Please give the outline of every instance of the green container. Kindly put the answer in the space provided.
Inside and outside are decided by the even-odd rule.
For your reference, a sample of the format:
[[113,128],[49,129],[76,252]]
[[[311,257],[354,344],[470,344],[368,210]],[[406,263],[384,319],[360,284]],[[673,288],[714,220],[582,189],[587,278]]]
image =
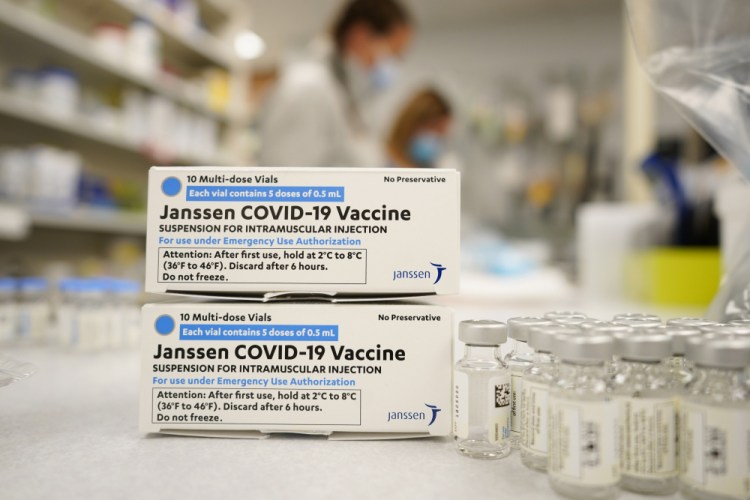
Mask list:
[[625,281],[628,295],[637,300],[653,304],[676,306],[708,306],[718,290],[721,276],[721,264],[719,248],[702,248],[660,247],[632,254],[627,262]]

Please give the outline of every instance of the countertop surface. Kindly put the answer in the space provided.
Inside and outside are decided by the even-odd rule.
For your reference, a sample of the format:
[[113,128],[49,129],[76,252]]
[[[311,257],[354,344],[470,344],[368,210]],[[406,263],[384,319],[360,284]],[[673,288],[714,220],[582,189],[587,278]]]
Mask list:
[[[407,498],[411,499],[460,498],[506,498],[518,500],[554,497],[545,475],[523,467],[517,453],[498,461],[479,461],[458,456],[449,438],[382,441],[328,441],[321,437],[283,435],[261,440],[176,437],[141,434],[137,429],[139,360],[136,351],[124,351],[87,354],[32,347],[4,350],[11,357],[36,364],[39,372],[27,379],[0,389],[0,496],[3,500],[112,498],[117,499],[179,498],[184,499],[225,498]],[[484,304],[480,307],[457,302],[456,320],[472,317],[503,319],[514,315],[544,312],[541,304],[512,307]],[[599,308],[601,316],[622,310]],[[555,303],[556,308],[577,306],[581,304]],[[620,498],[641,498],[624,492]]]

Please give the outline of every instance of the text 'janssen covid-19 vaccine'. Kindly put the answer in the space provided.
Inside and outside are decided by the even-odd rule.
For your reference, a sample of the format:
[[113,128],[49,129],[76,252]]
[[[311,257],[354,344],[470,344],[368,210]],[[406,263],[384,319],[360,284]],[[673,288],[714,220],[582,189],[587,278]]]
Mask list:
[[459,273],[459,174],[453,170],[339,169],[312,168],[210,167],[152,167],[149,179],[146,292],[196,292],[215,295],[225,293],[262,295],[272,292],[300,292],[366,296],[446,294],[458,293]]
[[408,303],[331,304],[327,303],[285,303],[267,304],[239,303],[165,303],[143,306],[142,326],[140,431],[146,432],[218,434],[229,431],[294,432],[361,436],[364,432],[401,437],[442,436],[451,433],[451,390],[452,312],[439,306]]

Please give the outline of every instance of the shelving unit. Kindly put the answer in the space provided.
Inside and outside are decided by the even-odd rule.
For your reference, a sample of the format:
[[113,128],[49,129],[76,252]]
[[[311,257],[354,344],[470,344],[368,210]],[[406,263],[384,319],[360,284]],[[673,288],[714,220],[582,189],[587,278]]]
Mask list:
[[143,236],[146,232],[146,213],[123,211],[111,209],[83,206],[65,210],[42,210],[14,205],[0,204],[0,238],[14,240],[24,239],[34,228],[46,228],[112,235],[120,235]]
[[[204,104],[191,97],[186,83],[165,75],[158,78],[152,78],[135,72],[120,62],[108,59],[92,48],[89,38],[39,15],[16,6],[7,0],[0,0],[0,29],[9,42],[14,42],[27,47],[31,44],[36,45],[30,48],[50,54],[59,62],[74,65],[84,76],[99,80],[114,79],[129,83],[158,94],[224,122],[229,121],[230,117],[228,113],[219,113],[210,109]],[[226,53],[215,62],[219,63],[226,60]],[[118,4],[127,4],[118,0],[105,0]],[[186,44],[189,39],[184,38]]]
[[79,207],[66,211],[51,211],[31,210],[29,213],[32,226],[58,229],[84,231],[120,235],[146,235],[146,215],[142,213],[87,207]]
[[188,32],[181,31],[170,19],[167,12],[162,8],[149,5],[142,6],[130,0],[104,0],[105,5],[122,11],[115,14],[140,17],[149,19],[164,35],[165,50],[173,52],[184,52],[185,56],[203,58],[206,62],[230,69],[235,65],[236,61],[229,51],[229,47],[204,30],[195,28]]
[[[202,118],[213,120],[220,136],[217,154],[208,157],[186,154],[154,159],[154,150],[164,157],[165,145],[142,143],[113,123],[104,125],[84,110],[80,114],[62,115],[44,105],[0,86],[0,147],[23,147],[40,143],[77,152],[82,158],[87,174],[120,181],[129,188],[141,185],[145,196],[148,167],[153,164],[208,165],[219,166],[242,163],[243,159],[232,146],[239,143],[249,117],[244,95],[249,69],[234,53],[228,39],[235,24],[237,9],[246,9],[239,0],[196,0],[202,23],[192,26],[180,22],[164,7],[146,0],[54,0],[49,10],[35,9],[32,2],[0,0],[0,82],[3,72],[11,69],[44,68],[47,64],[68,69],[79,79],[82,89],[93,93],[108,106],[118,106],[124,90],[137,89],[147,96],[158,96],[171,102],[180,110],[188,110],[199,125]],[[12,253],[6,248],[3,256],[25,259],[24,241],[32,252],[42,242],[60,241],[61,232],[74,232],[77,236],[63,239],[65,255],[85,254],[92,251],[107,251],[109,238],[121,236],[144,238],[146,229],[145,213],[83,206],[72,209],[51,210],[22,205],[7,205],[18,213],[28,230],[25,236],[17,231],[5,237],[15,240]],[[111,23],[126,27],[136,18],[147,19],[158,32],[161,43],[162,69],[154,73],[140,73],[122,59],[112,57],[97,48],[92,34],[97,25]],[[229,101],[223,110],[211,105],[203,82],[207,71],[215,69],[226,72],[230,93]],[[46,248],[39,256],[50,254]]]
[[0,92],[0,115],[30,123],[46,128],[52,129],[87,139],[92,141],[128,151],[137,151],[137,145],[116,134],[89,124],[85,119],[62,117],[51,112],[31,101],[19,98],[4,92]]
[[[145,159],[147,158],[142,146],[113,130],[102,128],[91,122],[84,116],[72,117],[61,117],[30,101],[0,92],[0,117],[10,118],[32,124],[40,128],[57,132],[67,136],[74,136],[96,144],[106,146],[113,149],[115,153],[122,152],[138,155]],[[203,158],[188,156],[175,158],[174,163],[188,163],[210,165],[223,165],[232,163],[226,159],[220,158]]]

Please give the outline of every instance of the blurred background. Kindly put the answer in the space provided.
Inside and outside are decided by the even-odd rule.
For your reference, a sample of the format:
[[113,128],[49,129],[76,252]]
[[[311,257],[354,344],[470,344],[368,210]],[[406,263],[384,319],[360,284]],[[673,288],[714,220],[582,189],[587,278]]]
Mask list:
[[[741,231],[732,224],[748,196],[738,174],[652,89],[638,64],[621,0],[416,0],[390,1],[301,0],[0,0],[0,276],[1,337],[44,336],[52,324],[64,323],[66,302],[121,314],[92,320],[134,323],[143,275],[146,179],[150,165],[306,165],[460,169],[463,176],[463,300],[493,304],[567,304],[584,296],[613,301],[621,308],[670,308],[702,313],[719,287],[723,247]],[[132,342],[128,327],[117,327],[115,343]]]

